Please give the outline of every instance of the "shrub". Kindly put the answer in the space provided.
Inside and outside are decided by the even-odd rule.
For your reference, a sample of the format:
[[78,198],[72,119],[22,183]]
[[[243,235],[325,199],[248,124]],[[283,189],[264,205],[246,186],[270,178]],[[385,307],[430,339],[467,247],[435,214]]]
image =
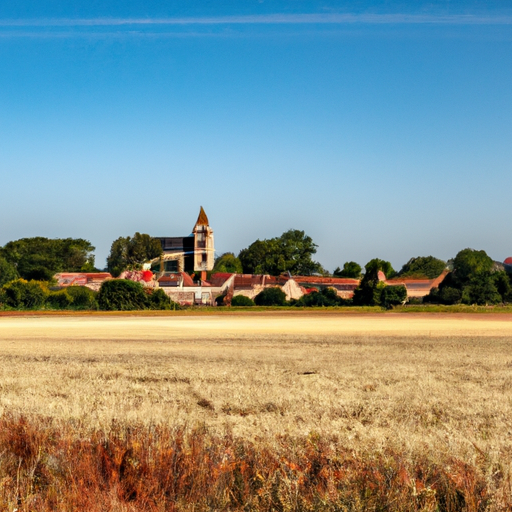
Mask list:
[[3,286],[5,304],[10,307],[20,309],[36,309],[43,306],[49,293],[44,283],[37,281],[27,281],[23,279],[18,279]]
[[68,294],[66,290],[61,290],[57,291],[51,291],[48,296],[46,302],[51,308],[56,309],[66,309],[70,307],[73,302],[73,298]]
[[295,302],[295,306],[302,307],[320,307],[339,306],[344,304],[345,302],[342,298],[338,297],[338,296],[335,290],[331,288],[326,288],[318,292],[313,292],[305,295],[299,299]]
[[71,286],[66,289],[67,294],[73,299],[73,309],[96,309],[97,305],[96,301],[96,297],[98,293],[84,286]]
[[458,289],[454,287],[450,286],[446,286],[442,288],[433,288],[428,295],[424,297],[423,302],[428,303],[440,304],[449,305],[460,304],[462,297],[462,292]]
[[498,291],[493,274],[489,272],[481,272],[471,277],[467,286],[463,290],[462,298],[464,303],[471,304],[483,305],[490,304],[498,304],[503,302],[503,298]]
[[243,295],[237,295],[232,298],[231,305],[234,306],[254,306],[255,302],[248,297],[247,297]]
[[227,294],[223,294],[221,295],[220,295],[215,298],[215,302],[217,306],[224,306],[226,305],[224,301],[225,301],[226,295]]
[[380,300],[382,306],[389,309],[394,306],[404,303],[407,299],[407,291],[406,287],[402,285],[396,286],[387,286],[382,290]]
[[139,310],[147,308],[147,296],[144,291],[143,286],[139,283],[127,280],[117,279],[105,281],[102,285],[98,294],[97,300],[100,309],[105,310],[117,310],[121,311],[132,310]]
[[18,273],[14,265],[9,262],[4,258],[0,256],[0,287],[5,284],[14,280],[18,279],[19,277]]
[[180,309],[180,305],[177,303],[172,301],[165,291],[160,288],[158,289],[146,289],[147,296],[149,309],[156,310],[173,310]]
[[255,304],[259,306],[282,306],[286,305],[286,295],[280,288],[276,287],[273,287],[265,289],[256,296],[254,300]]

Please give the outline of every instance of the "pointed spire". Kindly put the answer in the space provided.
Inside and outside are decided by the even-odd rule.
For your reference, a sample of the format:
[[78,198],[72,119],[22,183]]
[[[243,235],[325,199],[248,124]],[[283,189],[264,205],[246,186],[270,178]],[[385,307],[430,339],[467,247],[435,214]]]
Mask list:
[[209,225],[209,221],[207,216],[202,206],[200,208],[200,212],[196,223],[195,226],[196,227],[201,225],[202,226],[207,226]]

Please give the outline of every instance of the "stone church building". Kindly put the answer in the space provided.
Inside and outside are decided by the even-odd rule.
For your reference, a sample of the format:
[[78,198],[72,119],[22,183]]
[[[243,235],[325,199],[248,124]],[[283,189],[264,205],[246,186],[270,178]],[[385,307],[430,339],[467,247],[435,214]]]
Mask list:
[[212,270],[214,265],[214,240],[213,231],[210,226],[208,218],[203,208],[201,206],[198,218],[190,235],[183,237],[154,237],[160,240],[163,252],[160,258],[153,260],[151,264],[151,270],[156,274],[161,276],[186,272],[189,273],[194,272],[201,273],[201,279],[206,280],[206,272]]

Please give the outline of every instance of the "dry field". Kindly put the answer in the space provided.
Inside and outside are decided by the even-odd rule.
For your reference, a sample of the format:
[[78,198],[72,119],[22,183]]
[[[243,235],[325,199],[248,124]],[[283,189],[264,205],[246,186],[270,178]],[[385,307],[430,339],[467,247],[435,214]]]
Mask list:
[[[104,439],[136,427],[147,434],[157,428],[194,437],[200,431],[210,442],[240,443],[247,448],[275,451],[278,468],[295,470],[295,499],[272,497],[271,487],[265,504],[244,509],[289,510],[308,509],[300,499],[300,475],[305,475],[313,457],[306,449],[313,441],[329,467],[336,460],[364,461],[365,472],[371,459],[392,488],[400,475],[404,495],[390,497],[384,510],[510,510],[512,462],[512,315],[320,314],[275,313],[234,316],[104,317],[0,317],[0,414],[13,424],[21,414],[34,429],[39,422],[55,433],[59,428],[80,440],[101,432]],[[331,495],[337,478],[333,468],[324,491],[312,477],[307,480],[310,510],[378,510],[384,498],[365,497],[371,486],[363,477],[358,500]],[[139,503],[94,506],[87,502],[88,510],[170,510],[174,508],[146,498],[144,507]],[[219,501],[196,504],[189,509],[224,509],[233,510],[254,497],[236,498],[227,494]],[[9,485],[0,483],[0,504],[13,499],[13,479]],[[454,490],[441,500],[441,473]],[[175,509],[188,509],[185,503],[174,497]],[[393,468],[394,477],[386,476],[386,467]],[[18,496],[18,507],[30,507]]]

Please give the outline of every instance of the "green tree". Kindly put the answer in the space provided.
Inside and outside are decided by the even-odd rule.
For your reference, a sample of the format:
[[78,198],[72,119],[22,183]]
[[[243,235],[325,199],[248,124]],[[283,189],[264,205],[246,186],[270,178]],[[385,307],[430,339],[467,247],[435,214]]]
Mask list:
[[503,302],[503,298],[498,291],[494,277],[492,273],[487,271],[479,272],[471,276],[467,285],[463,288],[462,297],[464,303],[471,304],[483,305],[492,304],[498,304]]
[[136,270],[141,268],[142,264],[160,256],[162,253],[162,248],[159,240],[147,234],[143,234],[136,232],[133,237],[120,237],[112,243],[110,254],[107,258],[107,267],[109,272],[115,277],[119,276],[124,270]]
[[41,280],[50,281],[56,272],[76,272],[94,269],[94,248],[89,241],[82,239],[50,239],[42,237],[20,239],[8,243],[0,250],[0,255],[15,267],[20,277],[29,280]]
[[453,260],[453,269],[440,284],[438,289],[433,289],[423,301],[447,304],[462,302],[466,304],[495,304],[507,301],[509,294],[509,285],[504,278],[503,272],[496,272],[493,260],[482,250],[465,249],[460,251]]
[[341,277],[357,279],[361,278],[361,273],[362,269],[360,265],[355,262],[351,261],[349,262],[345,262],[342,270],[338,267],[334,270],[333,275],[335,277]]
[[282,306],[286,305],[286,294],[278,287],[271,287],[263,290],[257,295],[254,299],[255,304],[259,306]]
[[498,271],[493,274],[493,279],[498,292],[501,296],[504,302],[512,302],[512,276],[505,271]]
[[404,303],[407,299],[407,290],[405,286],[401,285],[395,286],[385,286],[382,290],[380,298],[381,305],[386,308],[389,309],[393,307]]
[[244,273],[278,275],[284,272],[289,272],[294,275],[308,275],[318,272],[325,272],[319,263],[312,260],[312,255],[316,253],[316,246],[311,237],[307,236],[304,231],[295,230],[291,229],[280,236],[269,240],[257,240],[247,248],[242,250],[238,257],[242,264]]
[[482,250],[475,250],[467,248],[459,252],[453,260],[453,265],[454,273],[453,277],[455,282],[460,286],[466,285],[472,277],[478,274],[492,271],[494,264],[493,260]]
[[5,284],[11,281],[15,280],[19,278],[18,272],[13,264],[8,262],[4,257],[0,257],[0,288]]
[[398,274],[401,277],[413,277],[419,279],[435,279],[441,274],[446,267],[446,262],[431,256],[425,257],[415,257],[410,259],[402,268]]
[[248,248],[241,250],[238,256],[239,261],[242,263],[243,273],[252,274],[258,273],[257,270],[261,270],[267,255],[270,250],[270,245],[268,240],[261,241],[258,239],[249,246]]
[[230,252],[226,252],[217,258],[214,265],[213,272],[230,273],[243,274],[243,269],[241,261],[234,254]]
[[423,302],[427,303],[431,303],[449,305],[459,304],[462,299],[462,293],[459,289],[452,286],[446,286],[441,288],[433,288],[427,296],[423,298]]
[[379,277],[379,271],[383,272],[387,278],[391,277],[396,273],[388,261],[377,259],[372,259],[365,265],[365,273],[358,287],[354,293],[353,302],[357,305],[372,306],[381,305],[381,294],[385,284],[380,282]]

